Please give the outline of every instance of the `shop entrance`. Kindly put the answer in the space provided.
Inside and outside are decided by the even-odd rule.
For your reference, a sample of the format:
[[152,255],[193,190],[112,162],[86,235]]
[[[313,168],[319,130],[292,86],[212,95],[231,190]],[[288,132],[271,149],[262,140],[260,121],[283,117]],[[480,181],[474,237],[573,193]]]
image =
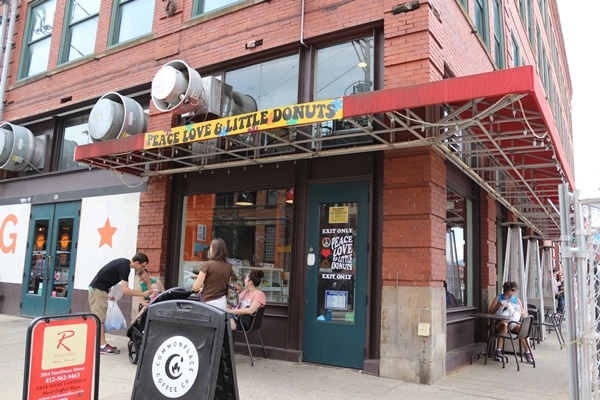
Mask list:
[[308,247],[307,262],[306,300],[304,317],[303,356],[304,361],[354,368],[363,368],[364,358],[366,323],[366,294],[368,270],[368,248],[367,243],[369,206],[368,201],[369,183],[365,181],[360,182],[310,185],[309,190],[309,201],[307,243]]
[[77,238],[79,226],[80,202],[74,202],[33,206],[29,229],[26,262],[24,274],[21,315],[26,316],[34,316],[65,314],[70,312],[73,286],[74,269],[76,257],[76,247],[73,243],[73,238]]

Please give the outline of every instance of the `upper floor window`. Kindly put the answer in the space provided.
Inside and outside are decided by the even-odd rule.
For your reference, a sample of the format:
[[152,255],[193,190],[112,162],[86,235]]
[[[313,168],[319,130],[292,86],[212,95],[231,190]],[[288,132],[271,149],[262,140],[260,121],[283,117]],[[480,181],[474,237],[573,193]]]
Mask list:
[[502,9],[502,5],[501,0],[493,0],[493,12],[494,34],[494,40],[493,44],[494,48],[494,55],[496,64],[498,68],[503,69],[505,66],[504,41],[503,26]]
[[489,33],[488,10],[488,6],[487,1],[481,0],[475,0],[474,4],[475,8],[475,24],[479,35],[485,44],[489,46]]
[[228,5],[243,2],[240,0],[195,0],[194,5],[193,11],[193,15],[196,16],[214,11],[220,8],[222,8]]
[[95,40],[98,26],[98,16],[100,8],[101,0],[84,0],[86,1],[71,0],[68,9],[65,21],[63,48],[61,55],[61,62],[68,62],[94,53]]
[[368,92],[373,90],[374,53],[372,37],[366,37],[317,50],[316,56],[315,77],[314,100],[321,100],[354,94]]
[[252,97],[256,103],[258,109],[264,109],[297,103],[298,99],[299,59],[298,54],[277,59],[226,72],[225,77],[225,82],[232,87],[232,90]]
[[[374,38],[370,36],[327,47],[318,49],[315,56],[314,77],[314,100],[324,100],[374,91]],[[323,147],[346,146],[364,142],[368,142],[372,140],[369,135],[356,136],[362,129],[356,127],[357,123],[366,129],[372,128],[372,120],[365,115],[351,120],[345,119],[327,121],[314,126],[312,135],[316,137],[328,138],[326,143],[322,144]],[[347,138],[341,138],[345,135],[351,136]]]
[[64,132],[62,146],[60,151],[59,170],[63,171],[89,167],[88,165],[74,161],[75,146],[87,144],[91,142],[88,127],[88,116],[87,114],[83,116],[74,117],[67,119],[64,123]]
[[27,27],[26,40],[23,47],[19,77],[24,78],[40,73],[47,70],[50,51],[50,47],[54,16],[56,4],[56,0],[48,0],[34,2],[29,5]]
[[152,32],[152,25],[154,16],[155,0],[115,0],[113,11],[113,15],[111,27],[110,42],[111,45],[119,44],[144,35],[148,34]]
[[513,67],[517,67],[521,64],[522,66],[521,61],[520,49],[516,38],[513,33],[512,35],[511,33],[513,52]]

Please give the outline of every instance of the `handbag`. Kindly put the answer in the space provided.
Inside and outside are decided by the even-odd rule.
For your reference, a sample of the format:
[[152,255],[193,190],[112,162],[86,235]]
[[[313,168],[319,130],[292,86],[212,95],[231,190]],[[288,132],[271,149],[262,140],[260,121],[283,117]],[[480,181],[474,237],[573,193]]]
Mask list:
[[230,279],[227,289],[227,304],[228,304],[230,308],[237,308],[239,304],[239,294],[237,290],[236,289],[235,283],[234,281]]

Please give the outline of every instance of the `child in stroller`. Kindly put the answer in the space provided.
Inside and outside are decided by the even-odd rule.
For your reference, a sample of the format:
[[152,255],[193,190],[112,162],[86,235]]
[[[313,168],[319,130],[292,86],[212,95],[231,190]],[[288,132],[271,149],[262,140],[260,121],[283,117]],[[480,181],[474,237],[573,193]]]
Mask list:
[[[133,364],[137,364],[139,358],[139,354],[143,339],[143,333],[145,328],[148,310],[148,307],[144,307],[136,319],[127,330],[127,337],[130,339],[128,343],[128,351],[129,361]],[[153,304],[169,300],[180,300],[189,298],[193,292],[182,287],[174,287],[159,294],[152,302]]]

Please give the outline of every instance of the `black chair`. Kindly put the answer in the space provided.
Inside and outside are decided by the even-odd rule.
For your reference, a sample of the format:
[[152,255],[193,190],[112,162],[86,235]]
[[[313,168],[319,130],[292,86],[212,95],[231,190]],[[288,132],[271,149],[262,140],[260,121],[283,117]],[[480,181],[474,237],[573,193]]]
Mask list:
[[252,353],[248,338],[248,334],[252,332],[256,332],[263,350],[265,359],[267,358],[267,352],[263,341],[259,331],[262,325],[262,322],[265,311],[265,307],[260,307],[252,316],[252,320],[248,329],[244,328],[243,324],[240,324],[242,328],[241,330],[245,338],[251,362],[251,366],[254,366],[253,356]]
[[562,334],[562,325],[564,318],[564,312],[560,313],[561,312],[556,312],[552,313],[545,314],[545,321],[539,321],[540,329],[545,326],[549,330],[547,331],[553,330],[555,331],[561,350],[565,344],[564,338]]
[[541,314],[540,310],[536,306],[532,304],[527,305],[528,310],[528,314],[533,317],[532,332],[530,339],[530,345],[534,350],[536,347],[536,340],[539,345],[542,339],[542,326]]
[[[514,333],[509,330],[506,334],[496,332],[491,334],[488,340],[488,349],[493,340],[497,340],[501,338],[505,340],[510,340],[517,367],[518,372],[520,369],[517,353],[520,354],[521,362],[523,361],[523,353],[524,349],[522,349],[520,339],[528,340],[531,334],[533,323],[533,316],[528,315],[520,322],[511,321],[508,326],[519,325],[521,330],[517,333]],[[519,342],[519,353],[516,349],[514,344],[515,340]],[[532,353],[531,353],[533,361],[533,366],[535,369],[535,360]],[[503,369],[505,362],[503,357],[503,359]]]

